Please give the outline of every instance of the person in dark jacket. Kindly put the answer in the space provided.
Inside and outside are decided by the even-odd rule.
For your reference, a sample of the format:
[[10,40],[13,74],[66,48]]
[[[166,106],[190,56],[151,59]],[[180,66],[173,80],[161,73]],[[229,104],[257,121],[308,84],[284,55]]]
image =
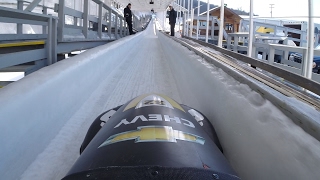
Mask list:
[[129,31],[130,35],[135,34],[132,29],[132,16],[131,7],[131,3],[129,3],[124,10],[124,13],[125,19],[129,28]]
[[177,15],[176,11],[173,9],[172,5],[169,5],[169,10],[170,8],[169,15],[169,22],[171,30],[171,36],[174,36],[174,30],[176,21]]

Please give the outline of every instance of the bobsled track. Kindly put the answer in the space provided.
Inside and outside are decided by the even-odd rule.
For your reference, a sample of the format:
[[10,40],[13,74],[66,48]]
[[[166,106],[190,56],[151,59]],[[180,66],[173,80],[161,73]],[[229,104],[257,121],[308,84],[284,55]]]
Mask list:
[[[0,142],[1,146],[0,155],[0,179],[60,179],[64,177],[79,156],[79,148],[91,122],[101,113],[109,109],[125,103],[138,95],[154,92],[167,95],[180,103],[196,108],[207,116],[214,126],[224,149],[224,154],[232,166],[242,179],[320,179],[319,165],[320,161],[319,123],[320,117],[319,107],[310,105],[293,97],[289,97],[263,84],[244,74],[237,72],[238,76],[248,80],[241,83],[220,68],[206,61],[178,42],[177,37],[171,38],[157,30],[153,20],[145,31],[121,39],[89,50],[83,53],[39,70],[17,82],[0,89]],[[315,133],[311,133],[294,123],[294,117],[299,117],[300,122],[311,128]],[[249,87],[245,82],[257,85],[255,90]],[[214,50],[209,50],[218,55]]]

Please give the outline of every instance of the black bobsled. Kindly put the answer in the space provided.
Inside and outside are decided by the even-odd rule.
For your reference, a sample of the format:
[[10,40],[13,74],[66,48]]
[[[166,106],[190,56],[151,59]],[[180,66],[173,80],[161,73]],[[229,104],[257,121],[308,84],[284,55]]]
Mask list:
[[222,149],[215,131],[213,127],[206,117],[198,111],[185,105],[181,105],[166,96],[157,94],[147,94],[138,97],[121,106],[119,106],[103,113],[97,117],[90,127],[82,144],[80,150],[81,155],[63,180],[88,179],[158,179],[198,179],[203,180],[207,179],[236,180],[240,179],[231,167],[222,153]]

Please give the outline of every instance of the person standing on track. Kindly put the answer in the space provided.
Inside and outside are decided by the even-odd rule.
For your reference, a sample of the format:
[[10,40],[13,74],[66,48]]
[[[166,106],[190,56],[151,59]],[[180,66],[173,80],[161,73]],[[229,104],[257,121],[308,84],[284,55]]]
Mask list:
[[132,16],[131,7],[131,3],[129,3],[124,10],[124,13],[125,19],[127,23],[129,30],[130,35],[135,34],[135,32],[133,32],[132,27]]
[[171,32],[171,36],[174,36],[174,30],[176,21],[177,15],[176,11],[174,10],[172,5],[170,3],[169,7],[170,11],[169,12],[169,21]]

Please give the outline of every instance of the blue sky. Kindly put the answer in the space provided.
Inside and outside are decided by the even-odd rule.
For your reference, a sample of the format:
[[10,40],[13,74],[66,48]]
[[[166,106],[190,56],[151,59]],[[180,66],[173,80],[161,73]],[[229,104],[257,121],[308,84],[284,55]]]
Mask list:
[[[270,17],[270,5],[268,4],[274,4],[273,13],[273,17],[278,17],[301,16],[308,16],[308,0],[253,0],[254,8],[254,13],[257,14],[262,17]],[[245,11],[249,12],[250,8],[250,0],[224,0],[224,2],[228,7],[236,9],[240,8]],[[315,18],[313,22],[320,23],[320,4],[320,0],[313,0],[314,6],[314,16],[318,16],[319,18]],[[208,0],[212,4],[219,5],[221,4],[221,0]],[[297,20],[306,20],[308,19],[298,18],[294,18]],[[200,0],[206,2],[207,2],[207,0]],[[193,0],[196,1],[198,0]]]

